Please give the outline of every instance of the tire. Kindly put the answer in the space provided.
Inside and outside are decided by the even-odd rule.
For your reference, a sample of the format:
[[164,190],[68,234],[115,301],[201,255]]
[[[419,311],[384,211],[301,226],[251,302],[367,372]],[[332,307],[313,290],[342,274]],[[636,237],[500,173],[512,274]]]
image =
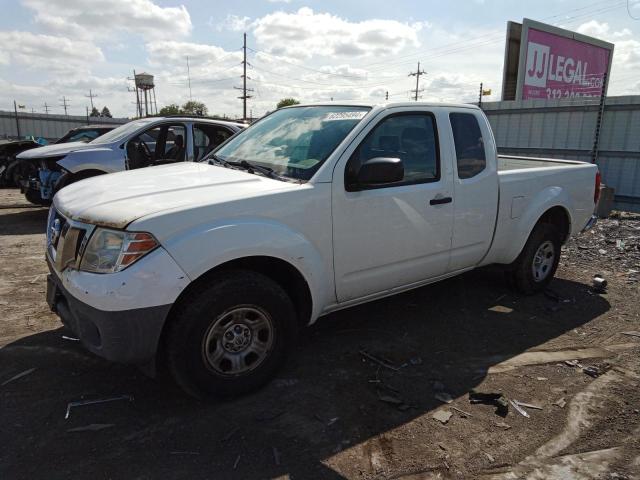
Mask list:
[[561,241],[559,232],[552,224],[540,223],[535,226],[526,243],[521,253],[511,266],[511,285],[520,292],[528,295],[543,291],[553,279],[559,263],[561,250]]
[[42,199],[41,194],[40,196],[40,191],[32,189],[27,189],[25,192],[25,197],[30,203],[41,206],[50,206],[52,202],[49,200]]
[[[281,286],[266,276],[255,272],[243,270],[231,270],[215,275],[193,291],[176,307],[164,336],[164,345],[168,369],[176,382],[185,392],[198,398],[231,398],[256,390],[269,381],[283,363],[297,333],[297,319],[292,301]],[[267,352],[262,355],[255,352]]]
[[56,183],[53,188],[53,195],[54,195],[63,188],[71,184],[84,179],[89,178],[103,174],[104,173],[92,170],[88,171],[81,172],[74,174],[70,172],[66,172],[62,174]]

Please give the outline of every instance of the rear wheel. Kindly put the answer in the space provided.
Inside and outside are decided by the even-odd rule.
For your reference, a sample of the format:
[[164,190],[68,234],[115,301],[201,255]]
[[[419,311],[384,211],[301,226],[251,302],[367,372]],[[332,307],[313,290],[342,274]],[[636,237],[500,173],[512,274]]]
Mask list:
[[197,397],[212,397],[227,398],[247,393],[260,387],[270,380],[281,365],[295,337],[297,324],[295,310],[290,298],[281,286],[269,278],[256,272],[236,270],[223,272],[207,280],[207,284],[192,292],[178,306],[164,337],[169,370],[178,384],[188,393]]
[[532,294],[544,290],[552,280],[559,264],[561,248],[560,234],[553,225],[545,223],[539,223],[535,227],[521,253],[511,267],[511,283],[519,291],[526,294]]

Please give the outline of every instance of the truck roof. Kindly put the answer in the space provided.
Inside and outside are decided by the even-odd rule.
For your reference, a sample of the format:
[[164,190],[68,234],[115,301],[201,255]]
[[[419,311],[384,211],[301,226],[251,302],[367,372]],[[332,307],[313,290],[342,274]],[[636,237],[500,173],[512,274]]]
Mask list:
[[240,122],[230,121],[213,118],[194,115],[170,115],[162,117],[154,117],[161,120],[166,119],[178,120],[185,121],[199,121],[207,123],[214,123],[224,125],[239,127],[246,127],[247,124]]
[[423,106],[428,107],[441,107],[460,108],[479,109],[478,105],[466,103],[455,103],[433,102],[417,102],[413,101],[395,102],[376,102],[376,103],[356,101],[331,101],[327,102],[318,102],[301,104],[283,108],[289,108],[303,106],[353,106],[374,108],[407,107]]

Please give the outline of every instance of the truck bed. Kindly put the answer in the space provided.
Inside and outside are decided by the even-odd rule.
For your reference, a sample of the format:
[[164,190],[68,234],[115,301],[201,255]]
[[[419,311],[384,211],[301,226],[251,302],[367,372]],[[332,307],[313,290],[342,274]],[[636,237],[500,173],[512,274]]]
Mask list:
[[516,156],[502,155],[498,155],[498,172],[538,168],[559,167],[567,167],[573,165],[584,165],[585,162],[547,158],[531,157]]

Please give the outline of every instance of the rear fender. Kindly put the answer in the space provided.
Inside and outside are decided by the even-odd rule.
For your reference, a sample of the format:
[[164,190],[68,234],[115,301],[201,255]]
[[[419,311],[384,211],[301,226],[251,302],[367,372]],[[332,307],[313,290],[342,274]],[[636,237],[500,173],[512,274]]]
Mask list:
[[518,219],[510,219],[510,203],[503,206],[507,210],[500,215],[501,220],[498,224],[498,228],[502,231],[496,244],[497,256],[492,258],[492,263],[511,264],[518,256],[524,247],[533,229],[544,214],[553,207],[561,207],[566,211],[570,224],[572,220],[572,204],[571,199],[566,190],[558,186],[551,186],[537,193],[526,206]]

